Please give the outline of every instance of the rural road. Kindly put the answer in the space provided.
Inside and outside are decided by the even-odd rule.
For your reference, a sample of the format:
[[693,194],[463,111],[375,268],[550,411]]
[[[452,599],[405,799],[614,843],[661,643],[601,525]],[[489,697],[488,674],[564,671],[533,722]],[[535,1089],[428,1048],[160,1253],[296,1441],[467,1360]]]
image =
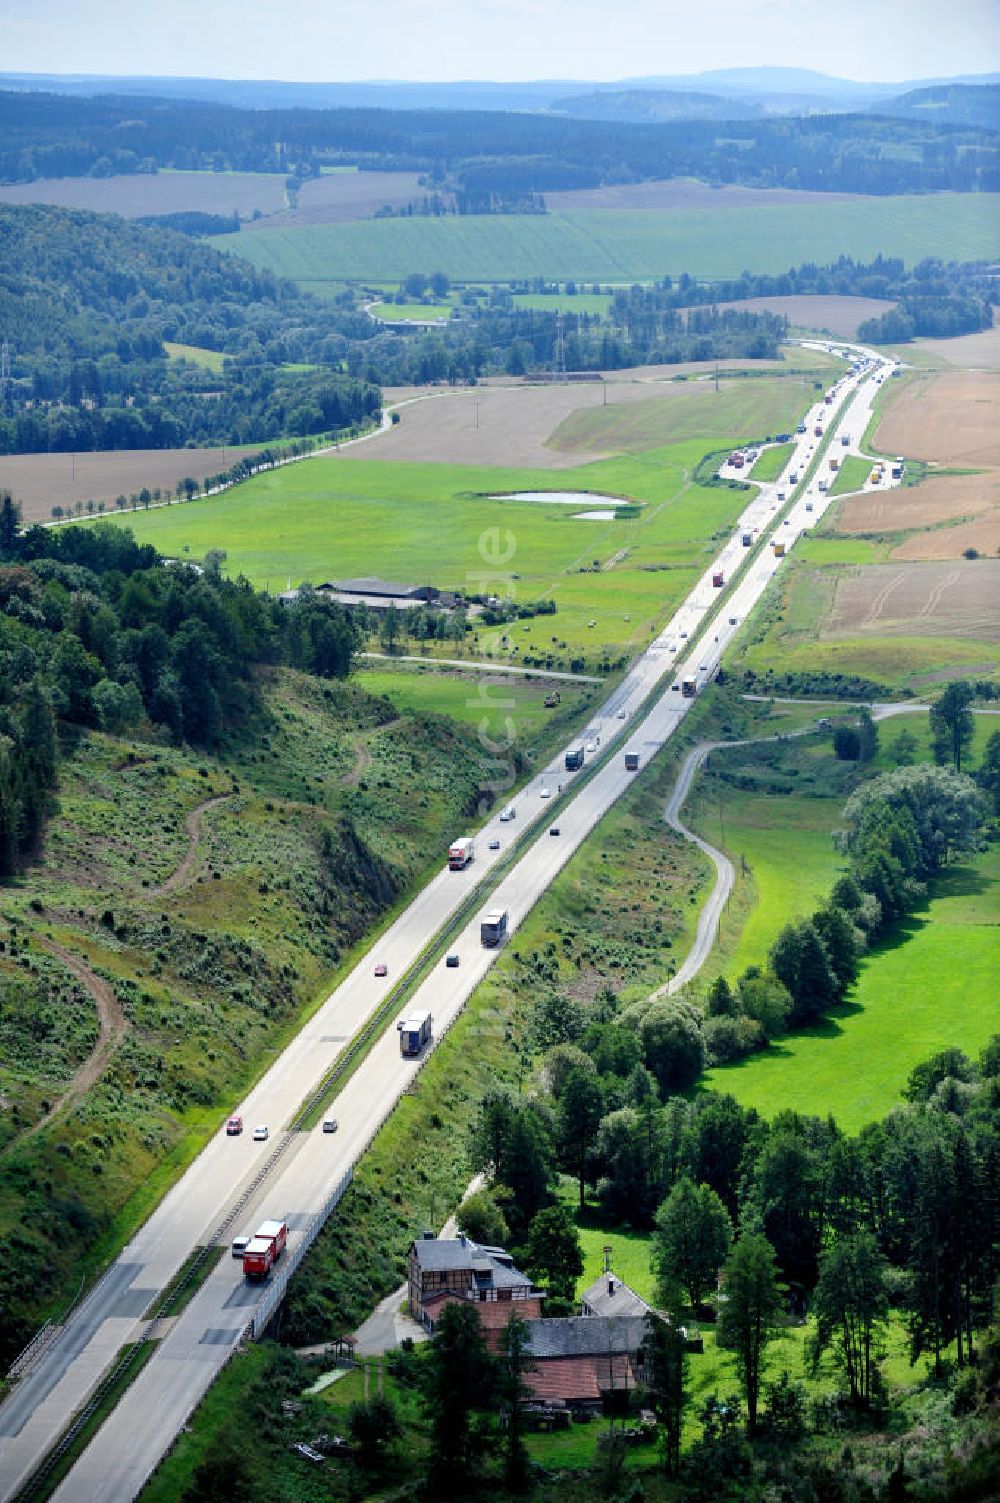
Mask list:
[[[627,749],[644,766],[671,737],[695,701],[681,692],[681,676],[692,676],[700,689],[711,679],[726,649],[782,564],[769,547],[744,547],[743,536],[764,539],[772,526],[787,549],[824,514],[826,496],[807,511],[802,486],[783,516],[773,485],[765,485],[746,505],[735,530],[661,633],[592,715],[583,737],[598,747],[588,772],[567,774],[561,753],[512,798],[518,812],[513,827],[494,813],[477,835],[478,859],[462,873],[442,868],[340,984],[234,1111],[273,1130],[269,1144],[217,1134],[163,1200],[83,1306],[60,1330],[0,1409],[0,1499],[8,1499],[21,1487],[127,1342],[142,1330],[141,1316],[196,1246],[222,1240],[221,1219],[245,1192],[254,1193],[243,1214],[249,1229],[259,1217],[280,1214],[288,1219],[290,1253],[347,1169],[354,1165],[423,1062],[401,1057],[395,1027],[381,1035],[330,1106],[342,1126],[335,1136],[286,1128],[357,1032],[449,920],[448,948],[460,956],[457,969],[445,968],[442,955],[406,1002],[406,1011],[431,1010],[439,1040],[497,957],[479,943],[482,911],[505,906],[512,934],[616,800],[633,785],[620,752]],[[122,1503],[137,1493],[247,1329],[264,1291],[243,1281],[238,1262],[225,1256],[208,1276],[53,1496],[60,1503]],[[840,378],[834,387],[838,408],[819,408],[827,420],[845,403],[844,421],[863,433],[878,384],[871,370]],[[790,462],[805,471],[813,441],[803,436]],[[254,1189],[276,1143],[288,1149]],[[490,876],[513,842],[517,846],[515,863]],[[388,977],[373,977],[374,960],[386,962]],[[721,572],[729,593],[712,584]],[[722,599],[723,609],[701,632]]]

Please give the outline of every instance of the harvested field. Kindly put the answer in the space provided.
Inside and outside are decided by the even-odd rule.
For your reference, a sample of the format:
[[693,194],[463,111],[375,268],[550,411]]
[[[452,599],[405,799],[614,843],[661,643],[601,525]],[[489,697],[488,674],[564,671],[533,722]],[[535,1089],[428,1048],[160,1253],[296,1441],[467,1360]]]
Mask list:
[[21,505],[24,522],[50,521],[52,506],[60,505],[67,510],[79,503],[104,501],[107,513],[116,515],[115,497],[139,492],[141,488],[171,490],[187,476],[201,480],[232,465],[243,455],[254,452],[258,445],[221,448],[119,451],[66,454],[35,454],[0,457],[0,489],[9,491]]
[[945,371],[914,375],[887,406],[874,435],[874,446],[884,454],[897,453],[942,464],[1000,466],[1000,373]]
[[329,174],[304,182],[298,192],[296,208],[274,214],[268,224],[282,226],[339,223],[372,218],[379,209],[385,206],[396,208],[424,201],[429,195],[420,184],[418,174],[405,172],[373,172],[360,171]]
[[0,187],[0,203],[11,204],[41,203],[60,207],[119,214],[126,218],[189,211],[223,214],[237,214],[248,219],[256,209],[266,216],[285,208],[285,178],[278,174],[186,172],[161,172],[152,174],[120,175],[103,178],[57,178]]
[[803,295],[799,296],[766,296],[731,302],[721,302],[715,305],[720,309],[735,309],[754,312],[770,312],[787,317],[792,326],[828,332],[846,338],[852,338],[863,320],[880,316],[897,305],[894,301],[862,297],[825,295]]
[[997,310],[994,310],[994,329],[948,339],[916,340],[911,348],[937,356],[953,366],[966,369],[1000,370],[1000,324],[997,320]]
[[822,641],[842,637],[899,637],[932,636],[1000,642],[1000,561],[985,560],[948,563],[890,563],[846,569],[838,573],[831,609],[819,632]]
[[[953,527],[918,534],[905,540],[892,553],[892,559],[915,560],[927,560],[962,557],[968,548],[972,548],[985,557],[997,557],[1000,553],[1000,510],[995,508],[986,515]],[[994,586],[996,591],[995,600],[1000,600],[1000,574]]]
[[769,206],[824,205],[858,199],[859,195],[818,193],[787,189],[756,189],[731,185],[712,187],[695,179],[682,178],[588,189],[545,192],[545,202],[550,213],[557,213],[596,210],[634,211],[639,210],[760,208]]
[[[914,487],[898,487],[888,491],[876,491],[852,497],[844,502],[837,521],[837,531],[842,534],[883,533],[938,526],[949,521],[974,517],[1000,505],[1000,475],[994,472],[974,475],[952,475],[933,477]],[[942,529],[941,537],[946,537],[953,529]]]
[[342,458],[354,461],[387,460],[482,465],[498,465],[561,470],[613,454],[641,452],[687,438],[716,433],[724,442],[785,426],[809,397],[806,379],[794,377],[772,381],[723,381],[719,394],[710,382],[673,382],[674,366],[618,373],[621,379],[565,385],[498,385],[485,387],[387,391],[385,400],[403,403],[400,422],[375,439],[344,451]]

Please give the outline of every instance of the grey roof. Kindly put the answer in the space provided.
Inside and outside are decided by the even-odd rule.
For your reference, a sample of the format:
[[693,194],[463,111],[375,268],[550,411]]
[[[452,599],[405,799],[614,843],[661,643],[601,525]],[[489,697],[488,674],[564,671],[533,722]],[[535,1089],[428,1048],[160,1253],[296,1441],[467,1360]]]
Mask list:
[[500,1248],[482,1246],[465,1237],[454,1238],[416,1238],[412,1245],[418,1267],[424,1272],[467,1271],[478,1283],[487,1278],[494,1288],[531,1287],[532,1280],[515,1268],[509,1254]]
[[347,593],[363,595],[405,597],[413,595],[422,587],[407,583],[388,581],[375,576],[352,579],[342,579],[324,587]]
[[606,1355],[610,1352],[635,1352],[643,1342],[646,1328],[645,1318],[635,1317],[575,1317],[526,1321],[533,1357],[550,1358]]
[[632,1316],[643,1318],[651,1307],[626,1284],[612,1273],[603,1273],[581,1295],[581,1304],[589,1308],[595,1316],[611,1317],[618,1316]]

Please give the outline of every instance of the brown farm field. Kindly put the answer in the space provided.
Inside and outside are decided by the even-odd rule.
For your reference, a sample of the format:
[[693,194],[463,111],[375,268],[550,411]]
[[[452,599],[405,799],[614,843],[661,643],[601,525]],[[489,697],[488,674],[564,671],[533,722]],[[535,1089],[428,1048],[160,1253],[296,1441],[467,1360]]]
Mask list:
[[[1000,371],[913,370],[891,395],[874,433],[874,447],[884,454],[901,453],[929,464],[930,473],[920,484],[883,494],[860,495],[844,502],[835,526],[841,534],[908,532],[898,543],[891,556],[902,561],[961,559],[969,549],[995,556],[1000,546]],[[971,473],[935,474],[933,469],[950,465]]]
[[955,371],[913,373],[885,410],[876,429],[873,442],[878,451],[890,455],[898,453],[937,464],[1000,466],[1000,372]]
[[821,640],[868,635],[895,637],[934,636],[1000,643],[1000,561],[982,560],[947,563],[890,563],[854,567],[838,572],[829,611],[820,629]]
[[713,187],[694,179],[672,179],[589,189],[551,191],[545,194],[546,205],[551,214],[595,210],[616,210],[620,211],[682,209],[704,210],[816,204],[828,205],[855,199],[860,196],[843,193],[829,194],[782,188],[768,189],[746,188],[731,185]]
[[[718,394],[710,382],[676,381],[677,374],[714,372],[714,364],[684,367],[647,367],[610,374],[604,382],[559,385],[489,384],[472,389],[431,387],[386,389],[384,399],[400,408],[400,422],[376,438],[344,451],[341,457],[354,461],[385,460],[473,465],[494,465],[560,470],[616,454],[647,450],[683,439],[721,431],[773,431],[788,421],[789,404],[809,393],[809,376],[785,374],[778,379],[723,380]],[[782,362],[745,362],[754,371],[786,371]]]
[[[965,369],[1000,370],[1000,322],[994,309],[994,325],[992,329],[948,339],[917,340],[909,349],[933,355],[953,366]],[[903,359],[907,358],[904,350]]]
[[221,448],[114,451],[68,454],[32,454],[0,457],[0,490],[8,490],[21,505],[23,520],[27,523],[50,520],[53,505],[69,509],[86,501],[104,502],[108,512],[117,515],[114,498],[147,489],[173,490],[180,481],[191,476],[200,482],[207,476],[223,470],[259,446],[250,445]]
[[968,519],[1000,506],[1000,473],[989,472],[981,474],[932,476],[918,486],[897,488],[854,495],[844,501],[837,522],[837,532],[844,534],[882,534],[917,529],[938,528],[943,523]]
[[720,309],[735,309],[754,312],[770,312],[787,317],[792,326],[814,330],[826,331],[844,338],[852,338],[856,333],[860,323],[869,318],[878,317],[896,306],[894,301],[862,297],[827,295],[800,295],[796,296],[764,296],[736,302],[721,302],[715,305]]
[[247,219],[258,209],[262,215],[271,215],[285,207],[285,177],[277,174],[186,172],[164,171],[153,174],[116,175],[105,178],[57,178],[0,187],[0,203],[13,204],[41,203],[66,208],[118,214],[126,218],[189,211],[238,215]]
[[376,172],[358,171],[328,174],[304,182],[298,191],[296,208],[276,213],[269,221],[270,226],[296,226],[345,222],[372,218],[379,209],[385,206],[396,208],[425,200],[428,196],[426,189],[421,186],[417,172]]

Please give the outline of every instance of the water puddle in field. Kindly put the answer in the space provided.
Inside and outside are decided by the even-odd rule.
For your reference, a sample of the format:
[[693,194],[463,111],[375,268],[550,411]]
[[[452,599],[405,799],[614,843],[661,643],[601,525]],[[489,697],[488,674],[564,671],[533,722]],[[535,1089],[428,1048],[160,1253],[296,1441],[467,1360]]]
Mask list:
[[[512,493],[494,494],[489,499],[572,506],[583,506],[589,509],[576,513],[573,520],[614,520],[618,506],[633,504],[616,497],[598,493],[571,491],[524,491]],[[607,504],[594,510],[595,503]]]

